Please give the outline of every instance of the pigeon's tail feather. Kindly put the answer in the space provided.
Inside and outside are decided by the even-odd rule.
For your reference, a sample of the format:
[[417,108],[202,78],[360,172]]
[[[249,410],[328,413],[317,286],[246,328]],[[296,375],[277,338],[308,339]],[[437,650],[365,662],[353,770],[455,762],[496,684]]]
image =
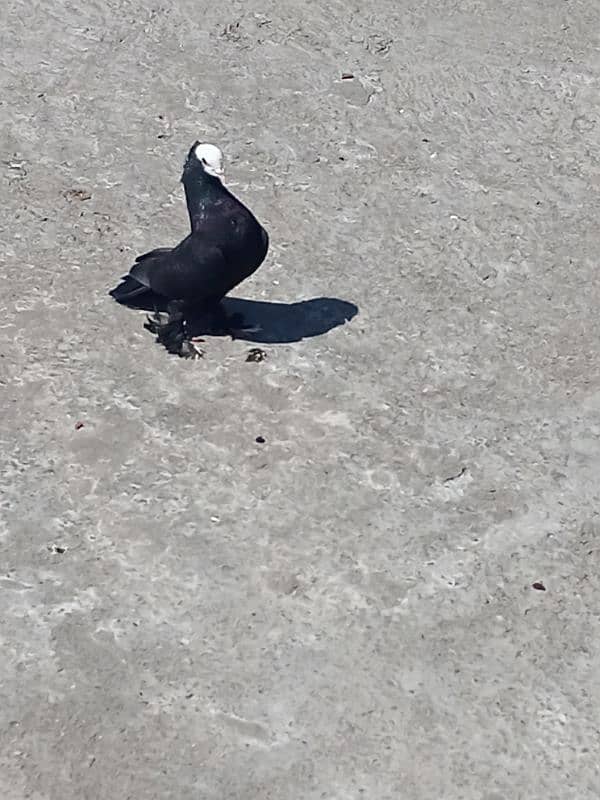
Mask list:
[[109,295],[113,297],[117,302],[126,304],[134,300],[139,300],[146,295],[151,294],[151,290],[146,286],[128,274],[123,278],[121,283],[109,292]]

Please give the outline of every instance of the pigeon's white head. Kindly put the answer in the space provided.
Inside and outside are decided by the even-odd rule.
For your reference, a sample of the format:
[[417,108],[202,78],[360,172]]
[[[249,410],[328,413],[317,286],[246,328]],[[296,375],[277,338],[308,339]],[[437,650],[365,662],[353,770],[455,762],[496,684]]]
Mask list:
[[194,155],[201,164],[205,173],[212,176],[220,179],[224,176],[223,161],[223,156],[222,152],[217,146],[210,144],[198,144],[194,150]]

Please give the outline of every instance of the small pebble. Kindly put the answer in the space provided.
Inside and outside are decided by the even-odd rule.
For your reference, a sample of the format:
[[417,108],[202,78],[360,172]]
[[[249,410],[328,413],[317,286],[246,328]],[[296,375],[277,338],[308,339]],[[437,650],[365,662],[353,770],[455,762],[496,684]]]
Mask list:
[[267,358],[267,353],[260,348],[251,348],[246,358],[246,362],[250,362],[259,363],[263,361]]

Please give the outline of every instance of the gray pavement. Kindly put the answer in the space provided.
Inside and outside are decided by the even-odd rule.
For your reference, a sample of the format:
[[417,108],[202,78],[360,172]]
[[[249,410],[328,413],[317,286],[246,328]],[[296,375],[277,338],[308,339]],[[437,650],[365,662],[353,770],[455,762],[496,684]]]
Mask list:
[[[0,796],[5,800],[577,800],[600,796],[600,580],[599,130],[600,6],[593,0],[375,0],[370,3],[269,0],[226,3],[108,0],[77,3],[7,1],[0,34],[2,164],[0,373],[2,485]],[[236,292],[236,303],[262,324],[263,363],[245,362],[252,342],[210,338],[204,359],[192,363],[165,354],[143,327],[143,314],[116,306],[105,294],[140,252],[179,241],[188,225],[179,176],[186,150],[196,138],[217,143],[225,150],[229,184],[269,229],[273,249],[260,271]]]

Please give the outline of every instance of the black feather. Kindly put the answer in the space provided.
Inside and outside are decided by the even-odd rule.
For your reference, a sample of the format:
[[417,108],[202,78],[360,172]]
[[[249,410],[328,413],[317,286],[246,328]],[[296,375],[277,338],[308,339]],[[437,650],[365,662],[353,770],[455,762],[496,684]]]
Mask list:
[[136,263],[151,258],[155,257],[159,255],[163,255],[171,251],[171,248],[161,247],[163,248],[158,248],[141,255],[140,255],[135,259]]
[[138,281],[130,275],[122,277],[122,282],[108,293],[118,302],[127,304],[135,298],[138,298],[149,293],[149,288]]

